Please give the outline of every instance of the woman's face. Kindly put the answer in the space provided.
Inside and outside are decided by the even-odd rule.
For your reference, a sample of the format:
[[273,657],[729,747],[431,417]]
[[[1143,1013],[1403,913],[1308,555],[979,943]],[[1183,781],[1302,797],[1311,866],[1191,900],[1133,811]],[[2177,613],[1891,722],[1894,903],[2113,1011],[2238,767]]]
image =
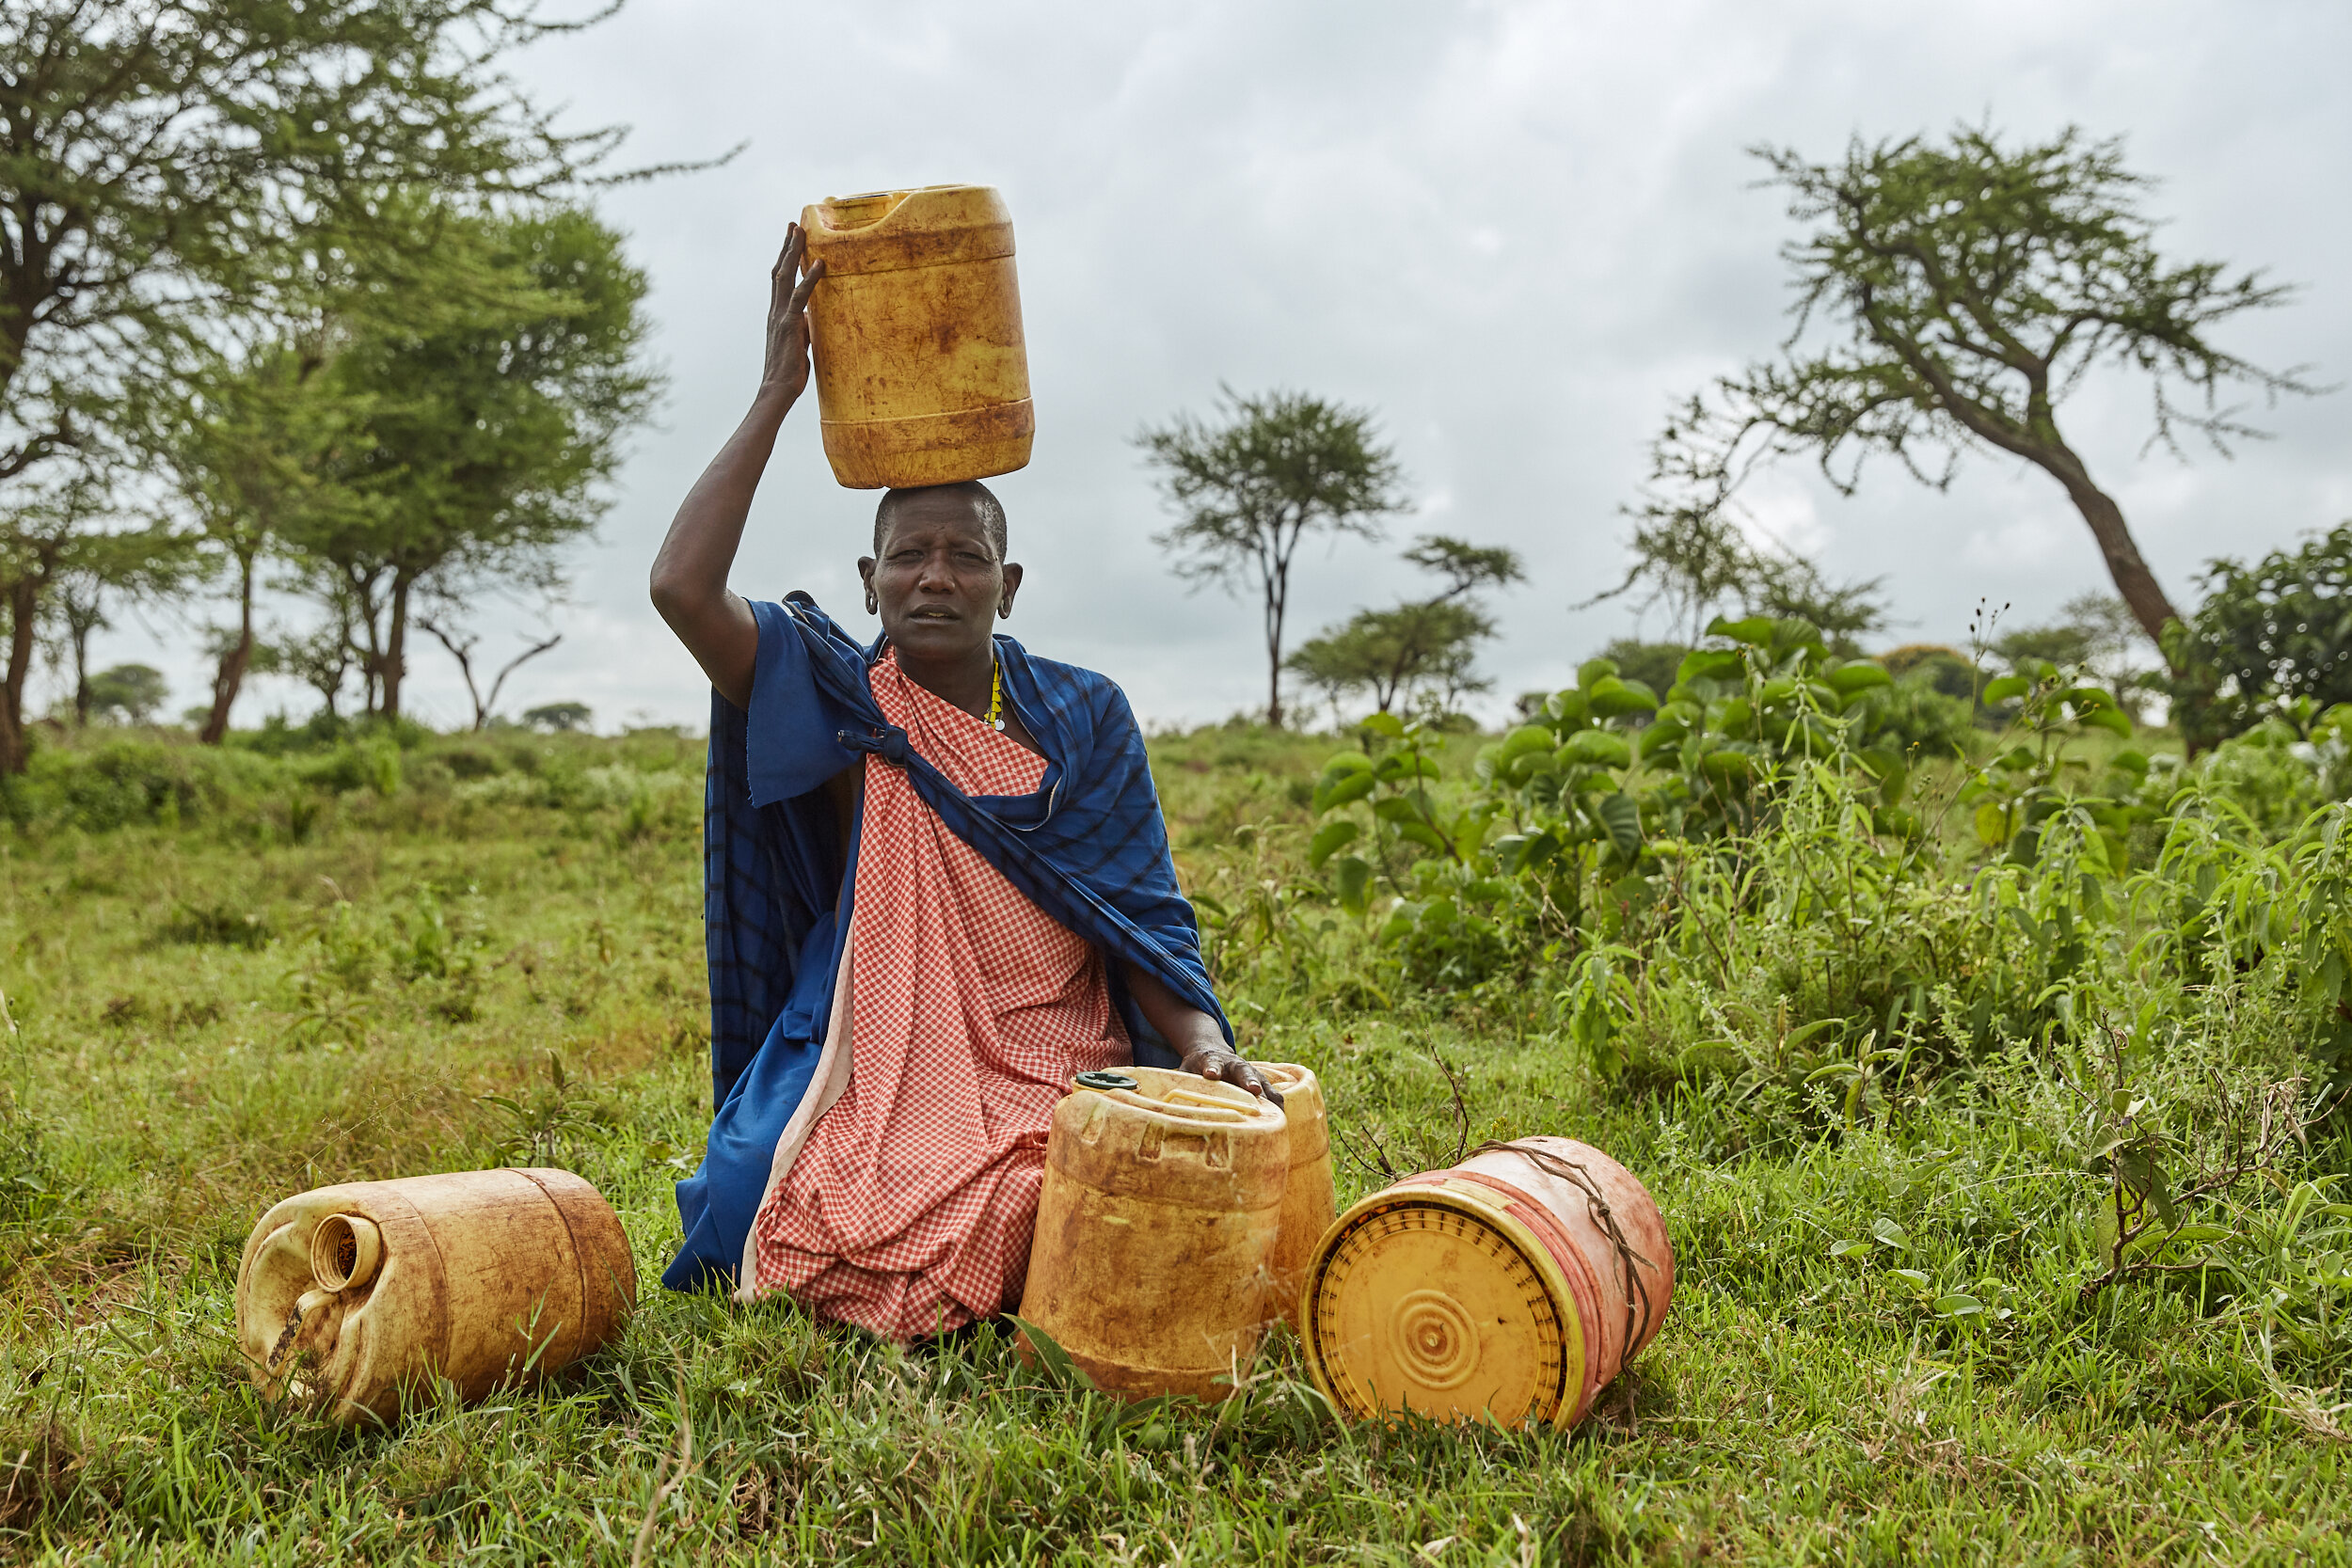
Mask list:
[[1002,562],[969,495],[949,492],[910,497],[894,506],[878,557],[860,561],[860,573],[876,602],[883,630],[905,660],[947,662],[975,656],[989,645],[996,618],[1009,612],[1021,580],[1021,567]]

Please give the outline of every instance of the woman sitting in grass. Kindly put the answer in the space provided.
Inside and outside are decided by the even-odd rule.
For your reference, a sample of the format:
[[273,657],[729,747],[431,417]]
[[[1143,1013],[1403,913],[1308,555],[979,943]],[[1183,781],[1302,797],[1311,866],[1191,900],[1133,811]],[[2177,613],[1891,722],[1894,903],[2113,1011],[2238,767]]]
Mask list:
[[702,1170],[677,1189],[688,1239],[663,1283],[682,1290],[726,1278],[744,1301],[784,1290],[816,1312],[898,1339],[950,1330],[1015,1305],[1025,1272],[1051,1112],[1073,1072],[1136,1062],[1195,1071],[1272,1096],[1236,1052],[1201,963],[1193,911],[1178,890],[1141,736],[1122,693],[1103,675],[1030,656],[993,624],[1011,611],[1023,569],[1007,562],[1004,511],[978,483],[885,493],[860,574],[883,634],[862,648],[804,594],[753,604],[727,590],[727,575],[778,428],[808,380],[807,298],[823,276],[793,227],[773,274],[765,374],[750,413],[682,504],[651,572],[652,599],[714,685],[706,835],[707,935],[713,1005],[714,1120]]

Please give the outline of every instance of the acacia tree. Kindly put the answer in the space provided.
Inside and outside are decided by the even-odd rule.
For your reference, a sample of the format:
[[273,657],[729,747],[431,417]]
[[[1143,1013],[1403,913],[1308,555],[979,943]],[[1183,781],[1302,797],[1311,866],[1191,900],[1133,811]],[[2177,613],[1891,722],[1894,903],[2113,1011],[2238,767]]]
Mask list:
[[[65,452],[90,464],[111,455],[125,388],[172,384],[189,344],[209,340],[225,321],[268,314],[333,256],[428,250],[436,237],[414,230],[398,193],[417,189],[481,196],[541,193],[570,184],[610,152],[618,133],[559,135],[517,93],[500,63],[515,47],[577,24],[538,21],[536,0],[12,0],[0,9],[0,515],[19,507],[13,483]],[[0,774],[23,768],[22,736],[12,721],[0,723]],[[41,578],[8,582],[11,604],[30,582],[37,611]]]
[[2217,261],[2168,262],[2138,203],[2149,182],[2125,168],[2118,141],[2090,141],[2072,127],[2048,141],[2007,149],[1992,132],[1960,128],[1944,146],[1916,137],[1850,146],[1842,162],[1816,165],[1789,149],[1756,149],[1810,235],[1783,248],[1796,292],[1795,324],[1779,357],[1723,378],[1677,412],[1653,450],[1652,499],[1641,515],[1656,523],[1718,513],[1759,461],[1807,453],[1839,492],[1852,494],[1867,458],[1883,453],[1929,485],[1947,485],[1964,451],[1989,448],[2038,466],[2060,483],[2092,532],[2115,584],[2141,628],[2158,644],[2177,612],[2137,550],[2121,510],[2061,432],[2056,409],[2095,367],[2115,366],[2142,373],[2152,389],[2153,441],[2180,453],[2184,436],[2201,437],[2226,456],[2233,439],[2255,435],[2220,398],[2233,384],[2275,395],[2312,389],[2293,371],[2268,371],[2219,347],[2208,334],[2217,323],[2286,301],[2289,289]]
[[644,274],[627,262],[617,235],[585,212],[556,209],[511,216],[453,214],[444,225],[438,265],[448,280],[420,318],[364,321],[329,369],[341,394],[361,410],[338,482],[366,504],[310,514],[289,531],[289,541],[312,569],[339,582],[363,641],[362,672],[371,711],[399,717],[412,613],[427,593],[443,606],[442,631],[458,636],[449,610],[493,583],[551,593],[560,587],[559,548],[592,531],[611,502],[605,484],[619,463],[627,432],[649,411],[660,383],[638,356],[646,331]]
[[350,467],[365,404],[343,394],[326,371],[332,355],[332,332],[321,330],[248,348],[234,362],[208,354],[204,370],[155,401],[134,395],[133,404],[154,406],[136,440],[170,479],[172,507],[192,516],[214,572],[228,578],[235,606],[236,626],[215,633],[213,699],[199,738],[218,745],[258,651],[257,595],[264,562],[285,550],[291,535],[342,527],[364,512],[369,502],[336,481],[335,470]]
[[1633,560],[1623,581],[1572,607],[1583,609],[1645,589],[1644,608],[1663,604],[1681,648],[1694,647],[1718,611],[1736,605],[1741,614],[1801,619],[1814,626],[1831,650],[1850,658],[1860,652],[1858,638],[1885,628],[1886,608],[1880,578],[1834,583],[1810,560],[1789,549],[1755,543],[1721,505],[1668,503],[1654,498],[1651,504],[1635,512],[1636,525],[1629,545]]
[[1175,570],[1196,586],[1213,581],[1234,594],[1252,592],[1261,599],[1268,677],[1267,723],[1280,729],[1284,632],[1293,562],[1301,541],[1313,532],[1379,538],[1382,518],[1407,510],[1392,449],[1377,440],[1371,413],[1293,391],[1243,398],[1227,389],[1220,400],[1221,422],[1206,423],[1182,412],[1168,427],[1142,431],[1136,440],[1181,521],[1154,541],[1179,558]]
[[1447,579],[1438,594],[1382,610],[1365,609],[1303,644],[1289,657],[1288,666],[1337,703],[1349,691],[1369,690],[1379,712],[1386,713],[1416,687],[1434,689],[1435,705],[1441,713],[1453,713],[1463,697],[1491,686],[1475,675],[1476,644],[1494,635],[1494,623],[1475,595],[1485,589],[1525,580],[1525,572],[1517,552],[1502,546],[1476,546],[1451,536],[1428,534],[1405,552],[1405,559]]
[[191,538],[167,525],[132,531],[66,534],[47,595],[55,661],[71,669],[73,686],[72,706],[77,726],[89,722],[94,700],[88,656],[90,636],[110,626],[109,602],[124,599],[161,599],[181,590],[197,565]]

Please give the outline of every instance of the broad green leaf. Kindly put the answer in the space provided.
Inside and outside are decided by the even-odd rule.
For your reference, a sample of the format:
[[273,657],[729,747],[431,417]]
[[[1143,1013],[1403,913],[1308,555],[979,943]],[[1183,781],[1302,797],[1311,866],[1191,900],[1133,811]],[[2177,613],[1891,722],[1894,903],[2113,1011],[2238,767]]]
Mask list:
[[1359,916],[1365,912],[1372,876],[1372,866],[1359,856],[1347,855],[1337,863],[1338,894],[1343,908],[1352,914]]
[[1335,781],[1316,786],[1313,796],[1313,809],[1319,814],[1364,799],[1372,793],[1376,783],[1374,773],[1368,770],[1350,773]]
[[1531,752],[1550,751],[1556,743],[1554,733],[1542,725],[1521,725],[1512,731],[1501,744],[1501,761],[1507,763]]
[[1360,751],[1347,751],[1335,753],[1327,760],[1322,770],[1322,777],[1334,780],[1351,773],[1370,771],[1374,766],[1373,759]]
[[1068,1391],[1092,1390],[1096,1385],[1062,1346],[1040,1326],[1017,1315],[1008,1314],[1027,1344],[1028,1354],[1025,1358],[1032,1361],[1054,1386]]
[[2022,675],[2010,675],[1998,678],[1987,684],[1980,699],[1989,706],[2022,697],[2031,689],[2031,682]]
[[1706,636],[1722,637],[1751,646],[1761,647],[1771,643],[1777,625],[1771,617],[1752,616],[1735,622],[1717,616],[1706,629]]
[[1979,806],[1974,816],[1974,827],[1979,841],[1988,847],[1998,848],[2010,838],[2009,813],[1998,803],[1988,800]]
[[1395,823],[1395,831],[1402,839],[1442,853],[1447,846],[1436,831],[1422,821],[1410,820]]
[[1343,818],[1326,823],[1311,837],[1309,848],[1311,865],[1319,869],[1337,850],[1352,843],[1359,836],[1360,827],[1355,820]]
[[1630,745],[1621,734],[1600,730],[1583,730],[1571,735],[1555,755],[1561,766],[1577,766],[1620,768],[1629,766],[1632,756]]
[[1597,810],[1602,825],[1621,855],[1629,860],[1637,855],[1641,847],[1642,838],[1638,803],[1629,796],[1620,792],[1604,797],[1597,804]]
[[1831,1257],[1841,1259],[1870,1251],[1870,1243],[1856,1240],[1841,1240],[1829,1244],[1828,1252]]
[[1871,659],[1856,659],[1845,663],[1826,675],[1826,683],[1841,696],[1850,696],[1869,689],[1892,685],[1892,677],[1883,664]]
[[2117,707],[2094,708],[2079,714],[2076,721],[2082,725],[2103,729],[2126,739],[2132,736],[2134,730],[2130,719]]
[[1360,721],[1359,729],[1393,739],[1401,739],[1405,732],[1404,722],[1394,715],[1387,713],[1374,713]]
[[1661,722],[1651,724],[1641,731],[1636,747],[1643,757],[1651,758],[1661,752],[1678,747],[1687,732],[1681,724]]
[[2150,759],[2138,751],[2128,749],[2116,753],[2110,760],[2112,766],[2137,776],[2144,776],[2150,768]]
[[1588,707],[1595,718],[1613,718],[1639,712],[1654,712],[1660,705],[1656,692],[1643,682],[1609,676],[1596,682],[1587,691]]
[[1736,650],[1696,650],[1685,656],[1677,669],[1676,684],[1705,678],[1736,678],[1743,672],[1744,657]]
[[1554,693],[1547,701],[1545,706],[1550,717],[1567,726],[1579,725],[1586,721],[1588,715],[1584,695],[1581,690],[1565,689]]
[[1604,657],[1597,657],[1582,662],[1578,671],[1578,689],[1588,695],[1601,681],[1615,676],[1619,667],[1613,659]]
[[1375,776],[1381,782],[1393,784],[1415,778],[1436,779],[1441,777],[1441,770],[1435,760],[1418,752],[1395,752],[1381,759],[1375,770]]
[[1883,1215],[1874,1219],[1871,1228],[1874,1238],[1883,1244],[1898,1250],[1909,1250],[1909,1240],[1907,1231],[1894,1221]]
[[1981,1314],[1984,1310],[1982,1304],[1977,1297],[1962,1292],[1955,1292],[1936,1298],[1932,1308],[1938,1315],[1949,1318]]

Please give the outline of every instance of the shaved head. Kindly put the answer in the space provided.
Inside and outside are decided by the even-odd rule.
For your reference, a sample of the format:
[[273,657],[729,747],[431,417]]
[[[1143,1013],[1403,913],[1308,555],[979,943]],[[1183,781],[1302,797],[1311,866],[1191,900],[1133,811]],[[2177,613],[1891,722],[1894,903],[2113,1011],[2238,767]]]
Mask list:
[[882,555],[895,515],[903,504],[916,497],[960,497],[966,500],[1001,563],[1007,558],[1009,547],[1006,514],[999,500],[988,487],[976,480],[954,484],[910,488],[894,488],[885,492],[878,505],[874,525],[873,548],[877,556]]

